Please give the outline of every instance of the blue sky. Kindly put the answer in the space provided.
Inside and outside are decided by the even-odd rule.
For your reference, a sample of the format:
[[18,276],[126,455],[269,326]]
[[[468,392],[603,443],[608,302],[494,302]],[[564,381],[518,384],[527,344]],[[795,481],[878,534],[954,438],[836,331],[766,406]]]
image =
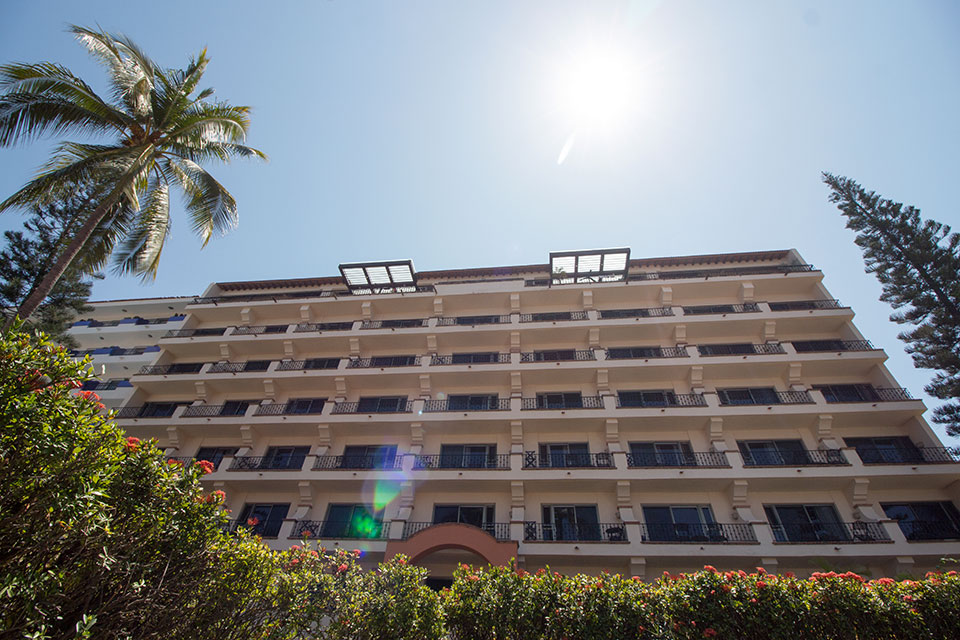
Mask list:
[[[269,164],[240,163],[211,170],[240,201],[241,227],[202,250],[178,211],[156,282],[110,276],[94,288],[96,299],[198,294],[210,281],[334,275],[341,261],[411,257],[419,270],[544,262],[550,250],[627,245],[636,257],[795,247],[825,273],[829,291],[856,310],[858,327],[891,356],[888,364],[902,384],[918,395],[931,374],[914,370],[899,341],[874,277],[864,274],[860,253],[818,177],[821,170],[847,175],[889,197],[919,206],[926,216],[960,227],[952,187],[958,174],[960,79],[960,4],[953,2],[772,2],[645,1],[633,2],[184,2],[5,2],[0,23],[0,62],[57,60],[102,89],[104,74],[63,29],[71,22],[128,34],[163,66],[180,67],[204,45],[213,59],[205,78],[223,100],[254,106],[250,143],[271,155]],[[580,129],[563,164],[556,161],[576,125],[567,117],[557,89],[582,53],[600,46],[615,49],[638,87],[622,116],[601,131]],[[4,197],[22,185],[46,158],[53,141],[0,150],[0,194]],[[0,230],[20,225],[18,213],[3,214]]]

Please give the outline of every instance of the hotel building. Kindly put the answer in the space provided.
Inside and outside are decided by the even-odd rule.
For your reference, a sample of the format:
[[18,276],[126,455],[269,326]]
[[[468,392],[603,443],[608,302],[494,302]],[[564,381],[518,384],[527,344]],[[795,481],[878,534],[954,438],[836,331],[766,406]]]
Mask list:
[[115,415],[129,435],[156,439],[171,458],[210,460],[217,466],[204,485],[225,491],[235,527],[252,527],[272,547],[283,548],[307,536],[327,547],[362,548],[368,564],[404,553],[442,580],[459,563],[502,563],[515,556],[528,571],[547,566],[565,573],[607,571],[652,578],[664,571],[764,567],[770,571],[854,570],[874,576],[923,573],[947,556],[960,556],[960,455],[943,445],[922,418],[925,406],[900,387],[883,364],[887,356],[856,330],[851,309],[829,296],[821,274],[792,250],[631,260],[628,249],[552,253],[548,264],[420,272],[408,261],[343,264],[337,277],[217,283],[184,306],[161,312],[164,301],[143,301],[145,319],[185,310],[176,327],[149,325],[159,349],[129,377],[134,391]]

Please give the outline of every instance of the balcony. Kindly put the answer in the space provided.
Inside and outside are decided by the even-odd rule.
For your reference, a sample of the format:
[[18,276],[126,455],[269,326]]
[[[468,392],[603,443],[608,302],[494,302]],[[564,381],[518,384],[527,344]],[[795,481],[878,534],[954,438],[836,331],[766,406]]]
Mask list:
[[750,543],[756,543],[757,539],[752,525],[745,523],[649,523],[640,525],[642,534],[642,542],[651,543],[737,544]]
[[547,362],[580,361],[592,361],[596,359],[594,351],[590,349],[584,350],[555,350],[521,353],[520,363]]
[[256,416],[297,415],[316,415],[321,413],[326,402],[321,399],[315,400],[296,400],[283,403],[261,404],[255,413]]
[[190,304],[194,305],[205,304],[213,304],[239,302],[271,301],[276,302],[280,300],[312,298],[333,297],[337,295],[349,295],[349,291],[345,290],[314,290],[308,291],[241,295],[227,296],[196,297]]
[[911,542],[943,540],[953,540],[960,539],[960,530],[952,523],[948,521],[929,521],[907,520],[899,520],[897,523],[907,540]]
[[536,313],[520,314],[520,323],[539,322],[555,322],[570,321],[587,320],[588,316],[586,311],[572,311],[568,312],[554,312]]
[[111,391],[115,390],[119,387],[131,387],[130,383],[126,380],[116,380],[104,381],[88,380],[82,384],[81,390],[86,391]]
[[807,391],[776,391],[764,389],[749,389],[745,390],[717,390],[721,406],[764,406],[780,404],[813,404],[814,400]]
[[161,338],[176,338],[199,337],[209,337],[222,336],[226,333],[227,327],[221,327],[217,328],[208,328],[186,329],[172,330],[165,333]]
[[370,519],[349,521],[337,521],[325,520],[321,521],[309,520],[301,520],[296,522],[289,537],[290,539],[311,538],[342,539],[386,539],[389,529],[389,522],[383,522]]
[[431,361],[431,366],[454,365],[493,364],[509,364],[511,361],[509,353],[502,353],[491,352],[487,353],[468,353],[445,355],[433,355]]
[[177,404],[160,404],[156,405],[130,406],[120,408],[116,411],[115,418],[120,419],[149,418],[155,419],[168,418],[172,417],[177,407]]
[[345,331],[352,330],[353,326],[353,322],[318,322],[314,323],[300,323],[295,326],[294,333],[314,332],[335,331]]
[[402,456],[376,454],[378,455],[350,455],[328,456],[318,456],[313,467],[314,470],[392,470],[401,468]]
[[405,367],[418,366],[422,363],[419,355],[403,355],[401,356],[382,356],[366,358],[353,358],[348,361],[347,369],[366,368],[382,368]]
[[287,332],[288,326],[289,325],[284,324],[280,325],[270,325],[248,326],[239,326],[235,328],[232,335],[236,336],[243,335],[252,335],[283,334]]
[[946,464],[960,463],[960,448],[910,447],[887,448],[858,446],[854,445],[859,456],[864,464],[872,465],[877,464]]
[[438,318],[437,326],[475,326],[495,324],[511,324],[511,315],[480,315],[478,316],[444,317]]
[[[458,524],[466,524],[469,526],[475,526],[489,534],[499,541],[510,541],[510,523],[485,523],[479,526],[468,523],[455,523]],[[419,532],[434,526],[442,524],[452,524],[450,523],[422,522],[405,522],[403,532],[404,541]]]
[[[794,264],[792,265],[777,265],[731,268],[691,270],[661,271],[652,271],[630,274],[626,277],[628,282],[675,279],[687,279],[752,275],[775,274],[784,274],[810,272],[815,268],[809,264]],[[548,277],[541,279],[530,279],[525,281],[525,286],[530,287],[549,286],[552,282]]]
[[686,347],[681,346],[677,347],[657,347],[637,347],[609,348],[606,352],[606,358],[609,360],[632,359],[651,359],[684,357],[689,357]]
[[768,303],[771,311],[779,312],[780,311],[800,311],[827,310],[840,309],[844,308],[837,299],[822,299],[820,300],[790,301],[784,302],[772,302]]
[[522,398],[521,405],[521,410],[557,410],[580,409],[599,409],[603,408],[603,402],[601,396],[580,396],[572,398],[567,397],[561,398],[550,398],[544,397]]
[[523,469],[579,468],[595,468],[614,469],[612,456],[609,452],[587,453],[570,452],[566,453],[558,452],[552,452],[542,455],[537,451],[525,451]]
[[230,520],[226,523],[224,528],[229,532],[235,532],[241,529],[248,530],[251,534],[256,535],[262,538],[276,538],[279,534],[280,529],[283,523],[283,519],[271,520],[260,520],[252,518],[245,521],[237,520],[239,519]]
[[615,309],[605,310],[600,310],[598,313],[600,319],[620,319],[674,316],[673,307],[658,307],[656,308]]
[[407,413],[412,412],[413,405],[413,401],[407,400],[395,403],[373,404],[366,405],[360,402],[337,402],[332,410],[331,414],[376,414]]
[[867,402],[871,403],[882,402],[897,402],[914,400],[906,388],[876,388],[869,385],[859,384],[857,385],[814,385],[814,389],[822,393],[827,403],[852,403]]
[[187,407],[181,417],[187,418],[206,417],[206,418],[217,417],[233,417],[244,416],[249,405],[247,402],[235,402],[216,405],[192,405]]
[[716,356],[759,355],[785,354],[785,352],[781,344],[777,343],[772,343],[754,344],[745,343],[741,344],[697,345],[699,355],[703,357]]
[[229,471],[271,471],[294,470],[298,471],[302,469],[306,456],[305,454],[295,454],[283,456],[247,456],[235,457]]
[[744,467],[789,467],[812,466],[846,465],[850,464],[842,451],[834,449],[820,449],[816,450],[805,450],[793,451],[789,450],[754,452],[742,452]]
[[683,306],[684,315],[697,315],[751,313],[760,311],[759,306],[755,303],[741,303],[743,304],[722,305]]
[[211,374],[220,373],[236,373],[259,372],[266,372],[271,362],[272,361],[266,360],[260,361],[234,362],[220,362],[213,364],[207,373]]
[[858,521],[846,523],[842,522],[770,524],[773,534],[775,543],[858,543],[891,542],[885,530],[881,524],[877,522]]
[[475,454],[464,453],[460,454],[416,455],[413,470],[472,469],[481,470],[485,469],[510,470],[510,454],[485,454],[481,453]]
[[428,320],[424,318],[422,319],[405,319],[391,320],[363,321],[360,327],[361,330],[384,329],[418,328],[427,326]]
[[314,359],[296,360],[287,360],[281,361],[276,370],[281,371],[306,370],[327,370],[338,369],[341,358],[312,358]]
[[628,542],[626,529],[623,523],[574,523],[552,524],[532,522],[524,522],[524,542],[601,542],[605,543],[622,542]]
[[828,352],[865,351],[877,350],[870,341],[862,340],[858,341],[844,340],[814,340],[812,341],[793,341],[792,344],[797,353]]
[[502,398],[494,396],[477,396],[468,400],[461,400],[454,398],[426,400],[423,411],[426,413],[445,412],[495,411],[505,411],[510,410],[510,398]]
[[694,468],[721,468],[731,466],[724,452],[711,451],[707,452],[662,452],[628,453],[627,458],[628,467],[633,468],[679,467]]
[[619,392],[617,399],[617,408],[653,408],[676,407],[707,407],[706,398],[701,394],[682,394],[651,392]]

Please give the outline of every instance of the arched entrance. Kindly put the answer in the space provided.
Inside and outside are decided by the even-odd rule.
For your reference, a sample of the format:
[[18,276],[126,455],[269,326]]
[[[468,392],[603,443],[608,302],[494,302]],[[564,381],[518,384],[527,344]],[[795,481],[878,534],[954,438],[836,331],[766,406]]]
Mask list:
[[434,581],[448,579],[459,564],[482,564],[505,565],[517,555],[518,545],[516,541],[498,541],[492,535],[477,527],[460,523],[444,523],[431,526],[418,532],[405,540],[388,540],[384,558],[388,560],[399,554],[408,556],[411,562],[429,568]]

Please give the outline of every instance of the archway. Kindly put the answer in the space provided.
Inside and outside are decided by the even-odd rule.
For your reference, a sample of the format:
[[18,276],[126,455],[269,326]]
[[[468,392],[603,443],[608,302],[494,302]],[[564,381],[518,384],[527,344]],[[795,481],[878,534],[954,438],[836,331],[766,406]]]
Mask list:
[[439,573],[452,573],[452,569],[461,563],[478,564],[506,565],[511,559],[516,557],[518,546],[517,541],[498,541],[489,533],[477,527],[460,523],[444,523],[431,526],[418,532],[405,540],[388,540],[384,558],[388,560],[399,554],[407,555],[414,564],[429,564]]

